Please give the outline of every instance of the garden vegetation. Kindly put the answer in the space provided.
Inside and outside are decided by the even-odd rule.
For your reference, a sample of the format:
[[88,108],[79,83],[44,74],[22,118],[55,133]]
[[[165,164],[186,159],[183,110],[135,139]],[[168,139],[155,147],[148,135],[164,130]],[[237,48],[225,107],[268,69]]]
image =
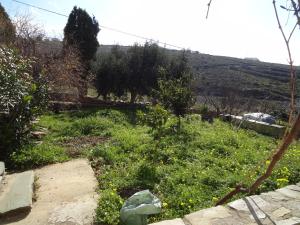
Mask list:
[[[277,140],[254,132],[235,128],[230,124],[217,120],[212,124],[201,121],[199,115],[189,115],[182,119],[181,129],[177,130],[177,117],[157,104],[157,107],[138,110],[127,110],[99,109],[43,115],[37,127],[46,127],[50,133],[42,139],[43,143],[39,145],[29,145],[14,155],[13,160],[18,167],[29,168],[56,162],[62,162],[74,157],[89,157],[99,182],[99,191],[100,197],[95,219],[98,224],[119,225],[119,210],[126,199],[137,191],[148,189],[161,199],[163,207],[162,213],[150,218],[150,221],[179,217],[202,208],[213,206],[216,201],[242,180],[246,185],[254,181],[270,162],[266,159],[277,144]],[[300,181],[300,143],[291,146],[285,157],[276,168],[271,177],[260,188],[258,192],[267,191]],[[79,150],[75,147],[79,145]]]

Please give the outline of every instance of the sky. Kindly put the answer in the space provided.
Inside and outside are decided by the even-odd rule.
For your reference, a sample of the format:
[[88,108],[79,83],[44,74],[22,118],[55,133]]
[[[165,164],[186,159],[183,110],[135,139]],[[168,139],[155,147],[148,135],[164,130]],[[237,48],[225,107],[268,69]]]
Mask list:
[[[288,56],[284,41],[279,29],[275,15],[272,0],[213,0],[211,6],[208,19],[205,18],[207,10],[207,4],[209,0],[19,0],[27,3],[68,15],[75,5],[84,9],[91,15],[95,16],[100,25],[113,28],[146,37],[153,40],[178,46],[205,54],[228,56],[241,58],[254,57],[262,61],[287,64]],[[67,18],[25,6],[11,0],[0,0],[2,4],[11,18],[21,14],[28,13],[34,18],[34,22],[42,26],[49,37],[63,38],[63,29],[67,21]],[[143,44],[145,40],[123,34],[102,28],[98,35],[99,44],[110,44],[131,45],[136,42]],[[279,15],[283,28],[288,34],[296,22],[295,17],[278,6],[282,5],[286,6],[286,0],[277,0]],[[292,55],[295,65],[300,65],[300,29],[297,28],[291,40]]]

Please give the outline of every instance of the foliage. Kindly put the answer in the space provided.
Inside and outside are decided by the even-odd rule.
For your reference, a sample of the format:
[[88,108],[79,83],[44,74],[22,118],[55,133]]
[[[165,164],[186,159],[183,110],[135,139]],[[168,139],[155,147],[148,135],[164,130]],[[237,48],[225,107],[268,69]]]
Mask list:
[[134,102],[137,95],[150,95],[152,89],[157,88],[158,74],[158,70],[160,66],[164,66],[167,60],[167,59],[162,50],[158,46],[157,44],[146,42],[144,46],[140,46],[137,44],[128,49],[128,65],[129,69],[128,82],[128,90],[131,94],[131,102]]
[[12,168],[19,169],[29,169],[38,167],[46,165],[51,163],[62,162],[63,162],[69,159],[69,158],[66,153],[64,148],[62,147],[47,143],[43,143],[43,144],[35,146],[31,144],[32,145],[27,145],[22,148],[19,152],[15,152],[11,155],[11,159],[9,160],[13,161],[13,163]]
[[14,41],[15,37],[15,28],[12,23],[8,15],[3,7],[0,2],[0,44],[10,44]]
[[150,107],[147,108],[146,112],[141,110],[137,112],[138,119],[142,125],[143,124],[149,126],[153,129],[161,129],[166,123],[170,115],[168,111],[164,109],[161,105],[157,104],[156,106]]
[[191,89],[191,80],[192,82],[191,74],[182,74],[180,78],[165,79],[166,75],[166,71],[162,68],[161,73],[161,74],[163,78],[159,81],[158,98],[162,103],[165,107],[171,109],[177,117],[184,116],[187,112],[188,110],[195,102],[192,90]]
[[96,221],[94,222],[101,224],[119,224],[119,216],[120,218],[119,211],[120,211],[123,204],[123,200],[114,189],[108,189],[102,192],[101,192],[97,210],[96,211]]
[[121,51],[119,46],[113,46],[110,52],[111,53],[99,55],[97,61],[93,65],[94,69],[93,69],[96,74],[95,85],[99,95],[103,96],[105,100],[109,94],[113,94],[119,98],[128,92],[131,94],[131,104],[136,101],[137,96],[150,95],[153,89],[156,89],[158,84],[158,70],[160,66],[164,66],[167,62],[167,58],[157,44],[146,42],[144,46],[136,44],[128,49],[126,52]]
[[165,68],[160,68],[159,72],[160,76],[158,83],[158,90],[154,92],[156,96],[165,107],[172,110],[177,117],[184,116],[188,110],[195,102],[191,86],[193,78],[193,74],[190,72],[190,68],[187,63],[188,63],[185,51],[182,51],[178,57],[173,59],[169,65]]
[[[106,141],[82,149],[89,157],[98,177],[100,193],[100,197],[95,220],[100,224],[118,225],[119,221],[119,211],[124,200],[136,192],[147,188],[162,200],[163,209],[161,214],[151,217],[149,222],[180,217],[186,214],[212,205],[240,181],[250,184],[263,172],[270,161],[265,161],[277,144],[277,140],[259,134],[255,132],[242,129],[237,130],[230,125],[217,119],[213,124],[201,121],[198,115],[189,115],[182,119],[182,128],[180,132],[174,132],[174,125],[176,125],[176,117],[169,114],[167,122],[163,126],[164,133],[156,140],[154,132],[149,132],[152,128],[147,125],[136,124],[132,118],[135,114],[135,111],[104,109],[92,109],[78,112],[65,112],[61,114],[51,114],[42,116],[39,125],[48,128],[49,134],[43,139],[44,147],[33,146],[37,155],[46,154],[46,144],[54,149],[66,149],[63,143],[71,137],[84,137],[98,135],[105,136]],[[299,143],[291,146],[271,177],[266,181],[259,191],[269,191],[287,184],[300,182],[300,169],[299,162],[300,158]],[[83,132],[76,133],[77,129],[93,126],[82,136]],[[61,151],[57,150],[57,160],[64,156]],[[34,154],[29,154],[21,159],[34,161],[29,158]],[[143,114],[149,113],[151,118],[151,109]]]
[[86,62],[92,59],[96,52],[99,45],[97,39],[97,35],[100,30],[98,23],[95,18],[96,17],[91,18],[88,13],[84,10],[75,6],[69,16],[68,21],[64,29],[64,39],[63,43],[65,48],[72,46],[76,46],[80,52],[80,55],[83,61]]
[[41,77],[34,79],[31,74],[32,70],[31,65],[33,62],[32,60],[23,58],[15,53],[14,51],[4,48],[0,48],[0,127],[1,125],[0,134],[0,149],[1,151],[0,160],[8,160],[9,155],[14,151],[17,151],[20,146],[27,136],[30,130],[30,122],[37,114],[41,113],[46,106],[47,88],[40,81]]
[[78,52],[78,56],[80,60],[80,64],[79,71],[73,71],[74,74],[79,74],[80,78],[77,82],[82,84],[78,88],[79,90],[79,97],[84,98],[87,93],[87,80],[90,70],[90,62],[94,57],[96,52],[99,45],[97,38],[97,35],[100,30],[99,25],[95,17],[91,18],[88,13],[84,10],[75,6],[68,17],[68,21],[64,29],[63,49],[65,57],[70,49],[76,49]]
[[120,97],[125,93],[126,89],[127,77],[126,78],[127,72],[126,57],[125,53],[120,50],[118,46],[114,46],[112,49],[110,54],[102,56],[99,60],[99,64],[96,69],[96,73],[95,86],[97,90],[98,94],[103,96],[104,100],[107,100],[107,96],[110,94],[114,94],[119,97]]

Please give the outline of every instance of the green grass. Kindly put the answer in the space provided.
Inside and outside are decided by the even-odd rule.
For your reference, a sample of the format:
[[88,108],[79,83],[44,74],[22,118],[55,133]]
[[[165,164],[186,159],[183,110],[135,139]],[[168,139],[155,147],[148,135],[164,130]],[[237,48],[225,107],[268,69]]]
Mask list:
[[[148,189],[162,200],[163,209],[161,214],[151,217],[150,221],[180,217],[189,213],[212,205],[240,182],[250,185],[265,168],[268,164],[267,158],[278,143],[275,139],[242,129],[238,130],[229,124],[217,120],[212,124],[200,121],[198,116],[192,115],[182,120],[182,127],[179,132],[176,127],[177,121],[172,115],[160,132],[159,136],[148,127],[137,123],[134,111],[108,110],[94,110],[64,113],[56,115],[52,114],[42,116],[39,125],[48,128],[49,134],[43,138],[43,144],[25,148],[18,154],[14,155],[14,159],[19,165],[36,166],[55,162],[68,160],[70,156],[64,144],[66,141],[86,137],[104,137],[106,141],[102,141],[92,146],[86,146],[82,148],[81,155],[89,157],[97,175],[99,183],[100,200],[96,212],[96,222],[102,225],[119,225],[119,211],[124,201],[137,191]],[[300,145],[293,144],[287,154],[276,168],[273,174],[260,188],[258,192],[272,190],[290,183],[300,182]]]

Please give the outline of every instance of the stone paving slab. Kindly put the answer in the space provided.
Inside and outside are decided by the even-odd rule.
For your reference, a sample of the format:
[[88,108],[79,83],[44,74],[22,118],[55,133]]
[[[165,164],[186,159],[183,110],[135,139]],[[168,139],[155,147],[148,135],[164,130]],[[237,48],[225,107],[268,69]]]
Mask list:
[[276,221],[276,225],[299,225],[300,223],[300,218],[296,217],[291,217],[293,218],[285,219],[287,220]]
[[184,220],[188,221],[186,222],[193,225],[211,225],[211,222],[214,220],[219,219],[223,219],[229,217],[231,217],[231,214],[229,213],[229,209],[228,209],[223,206],[219,206],[211,208],[201,210],[187,215],[184,218]]
[[78,159],[67,162],[50,165],[34,171],[37,178],[37,183],[39,187],[36,192],[37,200],[33,203],[32,208],[30,213],[24,217],[20,218],[13,217],[9,217],[4,220],[0,220],[0,225],[83,225],[90,225],[93,223],[94,211],[97,206],[98,196],[96,189],[98,184],[88,160],[84,159]]
[[32,205],[33,189],[34,175],[33,171],[26,171],[28,172],[19,173],[8,175],[6,180],[7,184],[4,185],[0,195],[0,215],[3,216],[3,215],[17,211],[25,211],[30,210]]
[[287,188],[291,190],[297,191],[300,192],[300,186],[296,185],[290,185],[285,188]]
[[153,223],[149,225],[185,225],[185,224],[182,219],[178,218],[177,219],[169,220],[162,221],[157,223]]
[[[234,201],[225,206],[219,206],[201,210],[184,216],[183,221],[186,225],[258,225],[300,225],[300,182],[296,185],[290,185],[284,188],[279,189],[275,191],[267,192],[260,195],[255,195]],[[151,225],[177,225],[176,223],[172,223],[172,220],[168,220],[153,224]]]
[[276,190],[278,192],[291,198],[299,199],[300,201],[300,191],[296,191],[286,187],[284,188],[283,188]]
[[0,176],[4,176],[3,175],[5,171],[5,166],[4,162],[0,161]]

